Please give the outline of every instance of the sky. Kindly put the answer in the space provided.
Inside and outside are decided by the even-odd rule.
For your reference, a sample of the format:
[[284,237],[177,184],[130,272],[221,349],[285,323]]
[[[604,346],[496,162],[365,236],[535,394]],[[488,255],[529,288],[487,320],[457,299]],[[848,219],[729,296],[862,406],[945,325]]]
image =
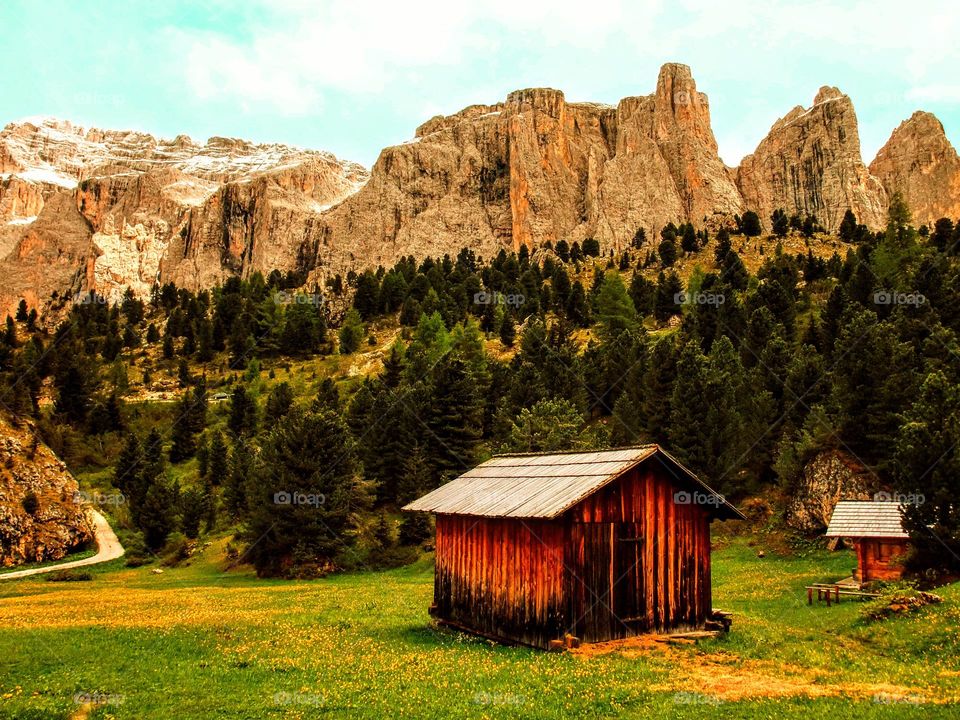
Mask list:
[[960,3],[921,0],[801,2],[729,0],[615,1],[517,0],[343,1],[302,0],[81,2],[0,0],[0,125],[32,115],[52,115],[84,126],[145,131],[165,138],[185,133],[198,140],[221,135],[323,149],[370,167],[383,147],[411,139],[417,126],[437,113],[452,113],[469,104],[499,102],[513,89],[545,86],[561,89],[568,100],[615,103],[622,97],[652,93],[661,64],[676,61],[690,65],[699,90],[708,94],[720,155],[731,166],[755,148],[774,122],[796,105],[810,105],[820,85],[835,85],[851,97],[858,114],[863,155],[868,163],[895,127],[919,108],[936,113],[955,146],[960,139]]

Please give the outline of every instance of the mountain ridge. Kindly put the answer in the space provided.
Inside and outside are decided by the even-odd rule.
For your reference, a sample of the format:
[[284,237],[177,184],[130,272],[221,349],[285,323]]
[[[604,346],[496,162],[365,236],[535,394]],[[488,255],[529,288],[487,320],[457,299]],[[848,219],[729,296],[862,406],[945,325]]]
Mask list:
[[128,287],[144,297],[157,282],[171,282],[193,289],[215,285],[231,275],[280,270],[314,281],[410,256],[444,255],[466,246],[487,257],[501,250],[592,237],[611,249],[624,248],[643,227],[651,244],[667,222],[685,222],[716,229],[750,208],[766,223],[778,207],[790,214],[812,214],[833,230],[848,207],[870,228],[881,228],[890,194],[903,191],[918,223],[933,223],[935,213],[960,214],[960,162],[936,117],[919,111],[896,130],[869,166],[862,157],[855,110],[849,97],[833,86],[823,85],[809,107],[798,105],[777,120],[755,150],[732,169],[721,160],[711,126],[709,98],[699,90],[688,65],[665,63],[652,93],[624,98],[615,105],[567,101],[560,89],[530,88],[510,92],[503,102],[473,105],[423,122],[410,140],[383,149],[370,171],[323,151],[212,136],[202,146],[183,134],[167,141],[146,133],[85,128],[46,117],[6,125],[0,134],[0,301],[9,311],[21,299],[40,308],[92,289],[116,301]]

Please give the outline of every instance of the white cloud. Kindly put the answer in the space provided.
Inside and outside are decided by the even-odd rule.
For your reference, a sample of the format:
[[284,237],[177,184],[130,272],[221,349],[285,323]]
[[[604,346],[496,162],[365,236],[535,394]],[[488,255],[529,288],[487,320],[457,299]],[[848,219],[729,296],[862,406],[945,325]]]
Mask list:
[[187,86],[201,99],[234,98],[248,104],[265,103],[286,114],[304,114],[318,109],[325,89],[364,94],[388,91],[392,82],[423,70],[455,66],[467,59],[480,63],[493,58],[497,52],[521,50],[510,43],[520,42],[531,48],[557,45],[601,50],[607,37],[627,24],[649,27],[660,0],[632,4],[626,13],[620,0],[601,0],[585,11],[580,2],[548,0],[494,0],[452,3],[445,0],[431,0],[415,3],[388,3],[375,0],[357,0],[347,3],[329,3],[322,6],[294,1],[262,7],[268,18],[249,39],[240,40],[220,33],[170,30],[174,45],[178,47]]
[[199,99],[231,102],[242,111],[305,116],[318,115],[331,95],[348,105],[336,108],[349,117],[349,99],[390,107],[408,123],[397,131],[401,136],[436,112],[454,112],[469,102],[496,102],[508,89],[550,83],[577,100],[619,100],[617,95],[602,96],[598,89],[637,94],[653,91],[659,64],[669,61],[689,62],[702,90],[711,95],[713,117],[722,155],[731,164],[755,147],[774,121],[798,104],[809,106],[818,87],[830,83],[851,94],[858,108],[884,120],[876,128],[861,122],[863,145],[877,144],[886,136],[888,116],[911,111],[904,101],[958,102],[960,86],[950,83],[960,62],[960,12],[947,0],[915,0],[907,11],[900,0],[811,1],[801,4],[780,0],[674,0],[596,0],[585,5],[581,0],[429,0],[395,3],[373,0],[321,2],[314,0],[263,0],[244,7],[245,24],[220,31],[170,30],[171,46],[187,87]]

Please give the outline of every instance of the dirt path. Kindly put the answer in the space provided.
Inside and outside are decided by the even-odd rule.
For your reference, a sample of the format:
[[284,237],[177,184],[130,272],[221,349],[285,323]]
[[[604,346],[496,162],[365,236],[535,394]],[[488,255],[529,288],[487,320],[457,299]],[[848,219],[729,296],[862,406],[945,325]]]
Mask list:
[[123,556],[125,551],[105,517],[99,511],[88,509],[94,525],[95,537],[99,551],[93,556],[79,560],[65,562],[47,566],[0,574],[0,581],[20,578],[68,569],[103,563]]

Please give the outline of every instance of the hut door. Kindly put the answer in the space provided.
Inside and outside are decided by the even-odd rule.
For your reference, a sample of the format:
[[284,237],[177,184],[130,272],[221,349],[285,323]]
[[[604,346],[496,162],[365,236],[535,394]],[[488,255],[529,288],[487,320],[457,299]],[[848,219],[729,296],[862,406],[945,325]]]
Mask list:
[[615,526],[617,533],[614,550],[616,561],[616,572],[614,592],[614,611],[619,619],[633,632],[646,631],[649,625],[645,612],[643,580],[643,537],[640,523],[620,523]]

